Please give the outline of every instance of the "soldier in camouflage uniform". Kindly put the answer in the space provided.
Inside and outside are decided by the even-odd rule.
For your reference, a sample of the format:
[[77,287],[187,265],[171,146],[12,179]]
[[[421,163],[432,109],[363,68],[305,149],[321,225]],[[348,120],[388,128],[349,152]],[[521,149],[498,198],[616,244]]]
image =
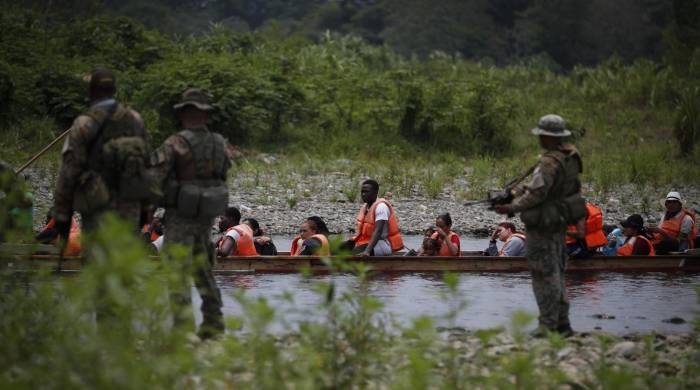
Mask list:
[[531,273],[534,293],[540,311],[539,324],[533,335],[542,336],[549,332],[558,332],[565,336],[573,334],[569,319],[569,303],[566,295],[564,274],[567,257],[565,245],[565,234],[567,226],[567,220],[572,218],[567,210],[569,200],[573,198],[577,206],[580,198],[580,183],[578,177],[582,169],[581,157],[574,145],[563,143],[562,138],[572,134],[566,128],[564,120],[558,115],[546,115],[540,119],[538,125],[532,132],[540,137],[540,144],[545,150],[535,169],[530,183],[516,190],[514,200],[509,204],[495,206],[495,210],[500,214],[521,213],[521,218],[526,226],[527,239],[526,244],[526,255]]
[[[115,76],[109,69],[97,68],[90,75],[89,89],[90,109],[75,119],[63,145],[61,166],[54,195],[54,206],[57,229],[61,237],[68,237],[73,211],[81,211],[83,228],[89,231],[96,227],[101,216],[108,211],[114,211],[137,230],[139,221],[141,202],[129,188],[120,188],[120,178],[114,173],[124,169],[106,158],[105,151],[120,142],[109,142],[124,139],[142,149],[147,147],[150,137],[139,114],[117,102],[114,98],[116,91]],[[147,159],[148,154],[141,150]]]
[[196,89],[187,89],[182,96],[182,102],[174,106],[184,130],[168,138],[155,154],[153,163],[160,179],[165,182],[164,190],[167,221],[164,234],[166,251],[173,244],[185,245],[190,253],[181,265],[184,277],[171,294],[175,325],[189,327],[194,324],[191,311],[189,274],[194,276],[195,284],[201,296],[203,320],[199,333],[200,338],[205,339],[218,335],[224,331],[221,296],[212,272],[214,257],[214,250],[210,235],[214,217],[222,214],[228,203],[228,189],[226,185],[226,177],[233,155],[231,147],[221,135],[209,131],[207,127],[208,115],[213,108],[206,93]]

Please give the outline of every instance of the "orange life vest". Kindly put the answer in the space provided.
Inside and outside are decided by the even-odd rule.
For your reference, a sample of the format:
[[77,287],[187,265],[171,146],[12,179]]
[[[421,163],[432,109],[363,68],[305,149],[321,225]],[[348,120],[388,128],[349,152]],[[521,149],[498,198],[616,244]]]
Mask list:
[[[258,254],[255,248],[253,235],[253,231],[248,225],[244,224],[239,224],[239,225],[229,228],[226,232],[233,230],[239,233],[240,238],[236,243],[236,251],[229,256],[257,256]],[[226,238],[226,235],[220,240],[219,247],[221,248]]]
[[[150,233],[150,238],[151,242],[157,240],[161,235],[154,231]],[[150,224],[145,224],[142,229],[142,233],[148,233],[150,228]]]
[[[452,256],[446,241],[450,240],[454,236],[459,236],[455,233],[451,231],[444,240],[439,240],[439,235],[437,232],[432,234],[431,239],[440,241],[441,243],[440,248],[437,255],[440,256]],[[456,256],[460,256],[461,252],[459,240],[457,244],[457,252]]]
[[[688,237],[689,244],[689,248],[694,248],[694,242],[697,235],[697,220],[694,211],[683,208],[672,218],[668,220],[664,219],[659,227],[662,230],[671,237],[678,238],[680,234],[682,223],[686,215],[690,216],[693,221],[693,226]],[[661,241],[662,236],[659,234],[655,234],[655,244]]]
[[498,254],[498,256],[504,256],[504,254],[503,254],[507,244],[513,237],[517,237],[523,240],[524,241],[526,240],[526,236],[524,234],[520,233],[513,233],[505,242]]
[[369,243],[375,228],[375,209],[380,203],[384,203],[388,206],[390,213],[388,224],[388,240],[391,246],[392,251],[400,251],[404,246],[400,233],[395,212],[392,205],[386,199],[378,198],[367,211],[367,203],[362,206],[356,218],[356,229],[357,235],[355,238],[355,247]]
[[[71,226],[68,239],[65,247],[63,253],[64,256],[79,256],[81,252],[81,231],[77,221],[75,217],[72,218]],[[54,227],[56,222],[54,218],[51,218],[47,224],[44,229],[49,229]],[[59,236],[50,243],[56,244],[60,238]]]
[[301,253],[301,249],[302,245],[299,245],[299,240],[301,240],[301,236],[297,235],[292,240],[290,251],[290,255],[293,256],[297,256],[300,251]]
[[[603,229],[603,221],[602,210],[598,207],[590,203],[586,203],[587,213],[586,223],[585,230],[586,228],[585,241],[588,250],[593,250],[601,247],[607,245],[607,239]],[[574,238],[567,235],[566,238],[566,244],[573,244],[577,242]],[[568,230],[570,232],[576,232],[576,225],[569,225]]]
[[617,250],[617,256],[628,256],[632,255],[634,246],[635,242],[636,244],[636,239],[640,238],[645,241],[646,241],[649,246],[650,250],[649,256],[655,256],[655,251],[653,246],[650,240],[645,237],[641,235],[636,236],[630,239],[622,246]]
[[[321,247],[313,255],[320,256],[330,256],[330,248],[328,240],[326,236],[322,234],[313,234],[310,238],[318,239],[321,243]],[[294,243],[298,241],[296,238],[292,245],[295,250],[289,253],[293,256],[299,256],[302,252],[304,245],[300,246]]]

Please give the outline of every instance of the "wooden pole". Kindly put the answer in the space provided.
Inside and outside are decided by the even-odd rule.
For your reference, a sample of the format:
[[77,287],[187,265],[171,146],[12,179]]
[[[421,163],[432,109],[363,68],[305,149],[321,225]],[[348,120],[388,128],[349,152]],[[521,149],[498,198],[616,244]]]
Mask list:
[[19,174],[45,153],[52,147],[57,143],[63,139],[69,133],[71,129],[65,131],[39,152],[23,165],[15,171],[15,174]]

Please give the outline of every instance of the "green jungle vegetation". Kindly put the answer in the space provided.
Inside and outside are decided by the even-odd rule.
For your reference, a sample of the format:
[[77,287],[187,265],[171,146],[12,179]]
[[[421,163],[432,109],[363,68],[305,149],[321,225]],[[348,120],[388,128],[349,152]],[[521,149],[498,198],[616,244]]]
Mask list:
[[[186,87],[195,86],[209,90],[217,107],[211,126],[244,150],[247,157],[263,152],[284,156],[268,168],[250,160],[238,169],[257,174],[259,170],[292,167],[306,174],[338,171],[382,178],[387,190],[400,191],[419,181],[428,196],[434,196],[457,176],[466,176],[473,185],[464,198],[482,197],[485,189],[500,185],[535,161],[540,148],[529,131],[542,114],[557,113],[567,119],[585,159],[584,179],[593,191],[605,193],[620,184],[631,183],[641,189],[698,182],[700,171],[690,168],[700,161],[696,144],[700,127],[700,30],[694,21],[700,20],[700,1],[689,0],[633,2],[619,22],[617,6],[555,7],[539,1],[499,2],[471,10],[499,15],[485,31],[501,31],[493,37],[526,35],[535,47],[520,50],[508,49],[499,57],[496,42],[480,51],[456,50],[473,46],[466,43],[437,44],[437,38],[405,48],[394,41],[414,42],[421,33],[400,12],[419,12],[421,2],[408,2],[405,10],[390,1],[293,2],[217,1],[154,1],[140,7],[134,2],[72,1],[60,5],[37,1],[4,2],[0,22],[0,139],[5,159],[18,165],[63,131],[86,106],[84,75],[97,65],[108,66],[118,73],[119,99],[140,111],[153,135],[154,147],[178,129],[171,106]],[[549,17],[567,22],[556,28],[578,32],[573,41],[592,47],[588,52],[560,41],[549,41]],[[616,25],[632,28],[638,18],[651,21],[630,34],[594,35],[585,20],[605,20],[604,29]],[[383,14],[377,34],[361,33],[358,26],[376,17]],[[333,7],[349,13],[335,23],[310,23],[324,15],[329,18]],[[431,37],[459,36],[438,18],[426,26],[443,25],[444,32],[423,31]],[[38,164],[56,167],[59,146]],[[234,14],[246,21],[248,32],[225,21]],[[442,17],[456,12],[454,2],[447,1],[445,7],[436,7]],[[406,30],[397,39],[389,37],[401,20]],[[646,40],[647,44],[625,42],[633,37]],[[603,48],[602,41],[615,41],[614,47]],[[153,29],[125,15],[137,16]],[[474,30],[460,32],[474,40]]]
[[[246,296],[243,288],[233,296],[242,309],[240,315],[227,318],[228,335],[202,344],[189,329],[171,327],[168,288],[182,284],[178,258],[184,253],[178,247],[163,261],[148,260],[146,247],[115,219],[110,219],[100,231],[90,237],[92,255],[80,274],[57,277],[51,270],[22,271],[7,267],[0,271],[0,388],[18,389],[127,389],[142,388],[157,389],[240,388],[244,389],[317,388],[465,389],[474,387],[487,389],[594,388],[613,389],[666,388],[689,389],[700,387],[700,362],[696,356],[700,346],[700,338],[694,337],[686,350],[673,356],[673,364],[659,357],[657,335],[642,336],[641,350],[634,364],[611,357],[612,347],[623,339],[601,333],[590,336],[595,346],[590,360],[591,375],[581,378],[565,373],[557,364],[560,354],[578,345],[555,334],[539,342],[533,341],[524,330],[533,318],[524,312],[513,315],[511,330],[497,329],[460,332],[457,319],[468,303],[458,290],[458,275],[446,274],[443,298],[450,308],[442,317],[419,317],[409,324],[400,324],[389,316],[368,289],[369,270],[356,263],[333,262],[335,272],[353,272],[358,276],[354,287],[340,292],[332,278],[315,278],[307,273],[305,282],[316,295],[319,303],[292,322],[265,299]],[[95,322],[95,307],[109,303],[111,314],[107,320]],[[504,336],[513,340],[508,349],[496,354]],[[294,303],[292,294],[283,294],[284,302]],[[284,331],[272,331],[273,324],[283,324]],[[694,335],[700,330],[698,318]]]

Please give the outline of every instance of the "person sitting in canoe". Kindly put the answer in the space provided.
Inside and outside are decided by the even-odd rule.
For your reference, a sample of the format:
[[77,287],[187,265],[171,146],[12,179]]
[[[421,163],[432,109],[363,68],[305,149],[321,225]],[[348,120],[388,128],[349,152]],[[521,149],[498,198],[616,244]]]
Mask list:
[[[58,231],[52,208],[47,214],[45,224],[41,231],[35,236],[35,240],[40,243],[56,245],[60,244],[61,238]],[[75,216],[73,216],[68,238],[67,242],[63,251],[63,256],[78,256],[81,252],[81,230]]]
[[646,255],[653,256],[656,254],[648,233],[644,227],[644,221],[640,214],[632,214],[624,221],[619,222],[621,223],[623,234],[626,238],[624,243],[617,251],[617,256]]
[[363,181],[361,189],[361,197],[364,202],[356,218],[356,235],[342,246],[351,248],[352,253],[364,256],[388,256],[404,248],[398,225],[398,220],[394,209],[390,202],[383,198],[378,198],[379,186],[378,182],[372,179]]
[[144,239],[147,243],[151,243],[155,241],[163,235],[163,222],[165,210],[161,208],[155,209],[151,208],[147,213],[146,222],[142,228],[142,234]]
[[219,228],[224,234],[217,244],[217,256],[225,257],[232,256],[258,256],[254,243],[253,231],[250,222],[240,223],[241,215],[239,210],[235,207],[228,207],[219,222]]
[[568,226],[566,234],[566,244],[567,252],[570,258],[579,259],[587,258],[594,254],[598,249],[607,245],[607,239],[603,229],[603,221],[602,210],[598,207],[587,201],[586,206],[587,216],[578,221],[578,223]]
[[418,256],[439,256],[440,243],[435,239],[429,237],[425,237],[422,243],[422,246]]
[[680,193],[676,191],[670,191],[662,202],[665,211],[661,218],[661,222],[658,227],[649,228],[648,230],[653,234],[653,242],[657,253],[662,254],[667,254],[668,252],[683,251],[694,248],[697,234],[697,226],[696,215],[693,209],[683,208],[682,199]]
[[317,217],[320,221],[318,224],[316,219],[309,218],[300,225],[299,236],[292,241],[290,252],[291,256],[300,256],[309,255],[326,256],[330,256],[330,249],[325,222],[321,219]]
[[437,241],[439,249],[436,255],[439,256],[460,256],[461,252],[460,243],[460,238],[455,232],[451,231],[452,221],[451,217],[449,213],[445,213],[439,215],[436,219],[435,225],[431,227],[431,231],[430,238]]
[[[525,256],[525,245],[526,237],[523,233],[517,232],[514,224],[506,221],[498,224],[497,227],[491,237],[489,247],[484,251],[486,256]],[[504,242],[500,252],[497,247],[497,239]]]
[[257,254],[265,256],[273,256],[278,254],[277,249],[273,241],[269,236],[265,236],[263,231],[260,227],[259,222],[254,218],[247,218],[243,220],[243,223],[248,225],[253,229],[254,244]]

